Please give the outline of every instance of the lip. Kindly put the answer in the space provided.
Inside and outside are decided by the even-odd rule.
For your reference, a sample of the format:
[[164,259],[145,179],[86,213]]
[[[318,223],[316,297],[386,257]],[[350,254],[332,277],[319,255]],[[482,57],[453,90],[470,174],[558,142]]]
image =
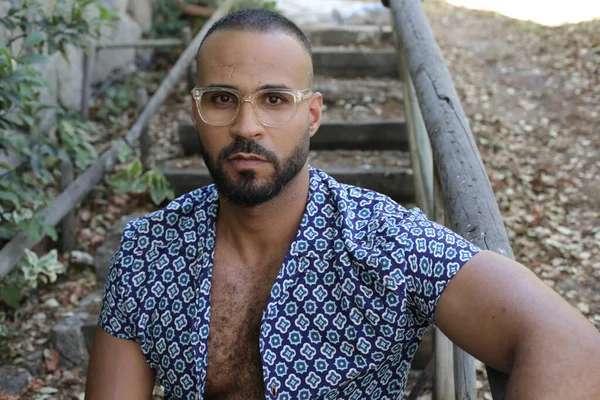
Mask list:
[[230,161],[261,161],[266,162],[267,160],[259,156],[253,154],[241,153],[237,153],[229,158]]

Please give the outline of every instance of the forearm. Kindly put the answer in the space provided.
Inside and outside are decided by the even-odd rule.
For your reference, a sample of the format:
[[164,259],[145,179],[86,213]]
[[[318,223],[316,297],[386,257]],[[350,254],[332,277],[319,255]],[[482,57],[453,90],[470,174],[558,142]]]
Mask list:
[[563,320],[560,327],[547,326],[545,330],[538,332],[530,332],[517,348],[507,390],[507,400],[534,399],[552,400],[557,399],[600,399],[600,335],[596,329],[579,315],[573,315],[573,321]]

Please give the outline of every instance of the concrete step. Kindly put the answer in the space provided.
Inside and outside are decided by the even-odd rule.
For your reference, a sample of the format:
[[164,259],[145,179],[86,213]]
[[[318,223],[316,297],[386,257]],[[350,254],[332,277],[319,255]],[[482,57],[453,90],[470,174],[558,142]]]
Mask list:
[[381,96],[393,99],[401,103],[404,101],[403,83],[394,77],[392,78],[366,78],[364,77],[352,79],[317,75],[314,77],[313,86],[314,90],[322,93],[325,102],[344,100],[348,101],[357,100],[361,100],[368,96],[372,101],[376,101]]
[[[337,149],[356,150],[408,150],[408,142],[405,122],[397,120],[389,121],[355,122],[324,122],[316,133],[311,139],[311,150],[333,150]],[[180,142],[186,156],[201,154],[200,144],[195,127],[186,119],[180,120],[178,129]]]
[[367,49],[344,47],[332,47],[326,46],[313,48],[313,62],[315,74],[327,76],[342,77],[367,77],[376,78],[387,77],[398,78],[397,56],[395,50],[391,49]]
[[359,25],[341,25],[329,24],[303,29],[312,46],[342,46],[346,45],[363,46],[367,46],[376,48],[383,47],[392,47],[394,42],[393,39],[393,32],[391,26]]
[[[402,204],[414,203],[414,193],[412,172],[408,153],[402,152],[388,152],[379,156],[380,162],[375,163],[371,160],[379,158],[375,155],[370,155],[371,164],[361,164],[358,152],[350,152],[340,155],[340,151],[333,152],[312,152],[309,161],[313,166],[322,169],[340,182],[371,189],[389,196]],[[167,179],[172,185],[177,196],[212,183],[212,179],[201,158],[202,157],[195,156],[186,158],[171,160],[165,163],[162,169]]]

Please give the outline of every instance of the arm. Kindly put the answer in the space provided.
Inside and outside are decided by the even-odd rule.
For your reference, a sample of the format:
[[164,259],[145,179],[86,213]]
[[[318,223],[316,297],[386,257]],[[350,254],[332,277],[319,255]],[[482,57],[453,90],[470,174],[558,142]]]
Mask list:
[[580,314],[525,267],[507,258],[485,250],[476,255],[462,267],[441,295],[435,314],[437,325],[451,340],[466,351],[493,368],[510,374],[506,399],[600,399],[600,333]]
[[90,400],[147,400],[151,398],[155,378],[154,371],[147,366],[145,358],[140,349],[140,345],[132,341],[117,338],[109,334],[99,327],[97,327],[89,365],[85,399]]

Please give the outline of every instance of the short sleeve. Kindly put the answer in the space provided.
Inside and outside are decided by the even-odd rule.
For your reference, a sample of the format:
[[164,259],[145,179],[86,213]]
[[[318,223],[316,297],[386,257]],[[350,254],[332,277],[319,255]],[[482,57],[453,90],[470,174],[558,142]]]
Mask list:
[[98,325],[108,333],[113,336],[123,339],[137,341],[136,326],[137,314],[138,312],[135,299],[134,286],[132,283],[132,268],[136,243],[135,223],[140,220],[133,220],[127,224],[122,237],[119,249],[112,258],[109,268],[100,314],[98,320]]
[[429,220],[421,210],[415,208],[404,213],[404,217],[400,219],[391,218],[387,231],[387,241],[391,248],[389,252],[397,267],[402,271],[405,283],[405,297],[409,306],[426,325],[435,324],[435,309],[443,291],[457,273],[473,256],[482,250],[451,230],[439,224]]

